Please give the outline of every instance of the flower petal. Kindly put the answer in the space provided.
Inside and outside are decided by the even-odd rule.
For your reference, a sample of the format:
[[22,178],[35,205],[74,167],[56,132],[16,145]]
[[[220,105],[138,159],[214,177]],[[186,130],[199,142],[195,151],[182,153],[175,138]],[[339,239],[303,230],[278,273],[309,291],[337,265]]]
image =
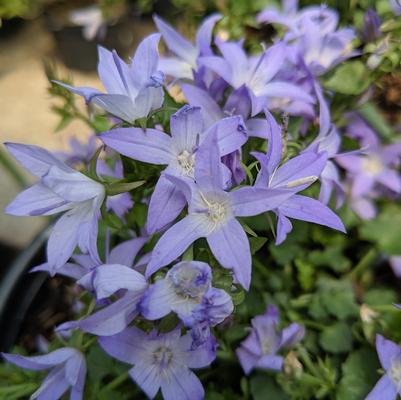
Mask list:
[[346,230],[340,218],[329,208],[319,201],[306,196],[297,195],[293,195],[281,205],[279,209],[281,213],[290,218],[301,220],[327,226],[345,233]]
[[194,68],[196,67],[196,59],[198,55],[198,51],[188,40],[183,37],[177,32],[168,24],[162,20],[162,19],[155,15],[153,18],[156,25],[159,31],[162,35],[165,42],[169,50],[183,59],[187,62]]
[[396,400],[397,396],[397,388],[391,380],[387,375],[381,377],[372,390],[367,396],[364,400]]
[[190,214],[166,231],[159,240],[153,250],[151,259],[146,271],[146,277],[148,277],[164,266],[169,264],[182,254],[196,239],[206,235],[208,231],[208,227],[205,223],[205,217]]
[[232,269],[237,280],[245,290],[249,289],[251,278],[251,256],[249,242],[247,236],[240,223],[234,219],[230,219],[229,221],[213,232],[207,237],[207,241],[213,254],[222,266],[228,269]]
[[152,234],[161,229],[176,219],[183,209],[186,203],[186,199],[181,190],[162,174],[159,179],[156,185],[150,200],[146,226],[147,233]]
[[391,366],[391,361],[395,358],[399,357],[401,354],[401,348],[395,343],[385,338],[381,335],[376,335],[376,347],[381,365],[387,371]]
[[224,115],[220,107],[215,100],[211,97],[207,91],[200,88],[191,84],[181,83],[180,86],[183,92],[186,99],[191,106],[200,107],[201,111],[202,117],[207,128],[224,117]]
[[73,170],[48,151],[38,146],[14,143],[5,143],[6,148],[25,169],[36,176],[41,177],[49,171],[50,167],[54,165],[67,172],[72,172]]
[[293,195],[293,192],[287,189],[272,189],[266,188],[245,186],[233,191],[229,193],[229,195],[233,209],[234,215],[239,216],[254,216],[281,206],[285,201]]
[[[147,283],[143,275],[136,271],[126,266],[117,264],[106,264],[99,266],[92,272],[88,274],[88,278],[92,280],[94,289],[96,292],[98,300],[106,298],[110,296],[121,289],[126,289],[132,292],[138,292],[143,293],[147,287]],[[84,276],[81,281],[85,282],[87,278]],[[81,284],[80,280],[77,284]]]
[[101,140],[108,146],[117,151],[117,152],[133,159],[154,164],[169,164],[172,157],[171,146],[171,138],[165,133],[155,129],[148,129],[144,130],[140,128],[117,128],[101,134],[100,136]]
[[130,364],[135,364],[137,363],[143,367],[142,361],[149,350],[146,347],[147,341],[146,343],[147,335],[143,331],[135,327],[130,327],[119,333],[112,336],[104,337],[99,337],[99,344],[108,354],[122,362]]
[[160,388],[161,382],[161,377],[156,365],[151,364],[138,364],[129,370],[129,374],[136,384],[141,388],[148,398],[153,399],[156,395]]
[[196,34],[196,41],[197,47],[200,52],[200,54],[205,55],[213,55],[211,48],[212,32],[215,25],[222,17],[222,15],[215,13],[206,18],[202,23],[199,28]]
[[140,304],[140,309],[141,313],[146,319],[150,320],[154,320],[159,319],[170,313],[172,309],[172,305],[176,297],[174,292],[171,287],[165,279],[158,280],[152,285],[149,288],[144,294]]
[[164,400],[200,400],[204,399],[204,390],[200,381],[193,372],[184,366],[177,366],[173,365],[169,371],[168,378],[164,379],[161,384],[161,388]]
[[135,258],[148,239],[148,237],[138,237],[121,243],[114,247],[110,252],[106,263],[113,264],[119,264],[124,265],[130,267],[133,265]]
[[201,111],[199,107],[193,107],[185,105],[172,115],[170,121],[170,127],[174,145],[177,155],[184,151],[192,152],[195,148],[204,130],[204,123],[201,115]]
[[122,94],[100,94],[92,97],[91,102],[97,105],[103,109],[110,114],[122,120],[131,123],[138,117],[136,116],[134,104],[131,98],[126,95]]
[[23,216],[51,215],[71,208],[71,204],[67,201],[59,196],[42,184],[38,183],[18,194],[16,198],[5,208],[5,212],[12,215]]
[[76,321],[71,321],[64,323],[57,327],[57,331],[68,330],[78,328],[83,331],[91,333],[95,335],[104,336],[111,336],[123,331],[133,320],[138,315],[137,306],[143,293],[134,295],[132,292],[127,292],[123,297],[109,305],[97,311],[93,314],[83,319]]
[[35,356],[29,357],[16,354],[1,353],[4,358],[8,361],[22,368],[38,371],[50,368],[63,363],[75,354],[75,350],[71,348],[62,348],[54,351],[45,355]]

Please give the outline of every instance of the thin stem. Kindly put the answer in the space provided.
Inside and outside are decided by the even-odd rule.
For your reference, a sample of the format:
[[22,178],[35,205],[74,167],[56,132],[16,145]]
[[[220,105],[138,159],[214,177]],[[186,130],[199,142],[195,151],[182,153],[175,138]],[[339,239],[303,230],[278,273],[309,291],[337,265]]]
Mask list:
[[25,188],[28,184],[27,180],[26,179],[17,166],[6,153],[1,147],[0,150],[0,162],[4,167],[12,176],[19,185],[21,188]]
[[105,388],[105,389],[110,390],[117,388],[119,386],[127,380],[129,376],[128,371],[125,372],[117,377],[106,385]]
[[378,253],[376,249],[375,248],[371,248],[362,258],[352,271],[351,271],[347,274],[347,278],[353,279],[357,277],[365,270],[372,266],[378,257]]

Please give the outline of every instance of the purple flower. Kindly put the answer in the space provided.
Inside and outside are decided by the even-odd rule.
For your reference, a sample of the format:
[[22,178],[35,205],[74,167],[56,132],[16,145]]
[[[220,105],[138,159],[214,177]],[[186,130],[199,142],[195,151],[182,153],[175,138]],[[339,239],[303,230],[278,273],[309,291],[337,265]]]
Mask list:
[[390,5],[395,15],[401,15],[401,4],[399,0],[388,0],[390,1]]
[[[192,326],[195,322],[203,322],[207,320],[213,326],[219,323],[232,313],[233,309],[233,305],[230,296],[220,289],[211,288],[212,273],[209,265],[203,262],[193,261],[183,261],[174,265],[167,273],[165,278],[157,280],[155,284],[151,285],[142,298],[140,306],[142,315],[147,319],[151,320],[158,319],[163,317],[172,311],[176,313],[187,326]],[[217,295],[225,300],[219,302],[224,304],[224,310],[219,309],[214,297],[217,299]]]
[[266,211],[274,209],[286,200],[292,193],[286,189],[275,189],[248,187],[243,187],[231,192],[224,191],[224,175],[219,153],[216,135],[208,135],[195,155],[195,181],[166,174],[167,178],[182,191],[188,203],[188,215],[166,231],[155,245],[146,273],[149,276],[164,266],[168,265],[183,253],[189,245],[199,238],[205,237],[215,257],[223,267],[233,270],[237,280],[245,289],[249,289],[251,276],[251,257],[249,245],[246,234],[236,217],[257,215]]
[[[105,264],[119,264],[131,267],[134,265],[134,260],[140,250],[147,241],[148,237],[139,237],[122,242],[115,246],[109,253],[109,235],[106,235],[105,246],[106,250],[105,259]],[[67,276],[73,279],[78,280],[92,271],[100,264],[95,261],[87,254],[76,254],[72,256],[72,262],[68,262],[57,270],[56,273],[60,275]],[[50,272],[52,270],[48,263],[44,263],[33,268],[31,272],[43,271]],[[87,290],[91,290],[93,289],[87,286]]]
[[98,73],[103,84],[108,93],[104,94],[95,89],[84,87],[73,87],[60,82],[55,82],[72,92],[84,97],[86,102],[95,104],[103,109],[113,116],[132,124],[138,118],[146,117],[150,111],[161,107],[164,97],[162,85],[165,77],[157,68],[159,59],[158,52],[159,34],[153,34],[145,38],[139,45],[132,60],[129,65],[119,58],[115,51],[111,52],[102,47],[98,47],[99,56]]
[[75,24],[83,27],[83,35],[85,39],[89,41],[99,38],[99,40],[103,40],[104,36],[106,32],[106,23],[103,16],[102,10],[96,5],[91,6],[75,10],[70,14],[70,20]]
[[229,42],[217,41],[217,45],[223,57],[213,56],[201,57],[199,61],[221,77],[235,89],[239,89],[245,87],[252,105],[252,116],[258,114],[261,110],[267,106],[269,99],[276,98],[291,100],[298,100],[304,102],[313,104],[315,100],[311,95],[301,88],[293,83],[282,81],[273,81],[285,61],[287,48],[285,44],[280,42],[272,46],[260,55],[248,58],[241,45],[235,42]]
[[305,333],[305,329],[302,325],[295,323],[290,324],[289,326],[281,331],[278,330],[279,318],[279,311],[274,305],[269,305],[265,314],[257,316],[251,320],[252,328],[250,335],[244,340],[236,351],[239,360],[244,371],[247,375],[255,368],[270,369],[280,371],[283,365],[283,357],[275,354],[284,347],[291,347],[302,339]]
[[302,57],[305,63],[314,75],[321,75],[328,71],[343,61],[360,53],[353,51],[352,42],[356,37],[355,31],[350,28],[343,28],[323,35],[318,26],[312,23],[305,25],[305,31],[294,44],[293,52],[289,53],[294,55],[298,53],[297,57]]
[[[142,274],[131,268],[134,259],[140,249],[146,241],[146,238],[138,238],[124,242],[117,246],[111,251],[106,264],[101,265],[91,269],[87,269],[85,274],[81,276],[77,283],[90,291],[95,293],[99,304],[101,308],[96,310],[93,314],[83,319],[64,323],[57,328],[58,331],[67,330],[78,328],[83,331],[98,335],[108,336],[120,332],[127,327],[132,320],[138,315],[138,305],[148,287],[146,280]],[[106,300],[113,295],[117,295],[117,299],[113,302]]]
[[158,335],[153,330],[149,335],[135,327],[131,327],[116,335],[108,337],[101,337],[98,342],[106,352],[120,361],[134,365],[129,371],[130,376],[141,388],[150,399],[154,398],[160,389],[165,400],[200,400],[204,398],[204,390],[201,383],[191,369],[207,367],[215,358],[215,340],[211,335],[209,339],[203,346],[192,349],[192,339],[190,333],[181,336],[180,329],[176,329],[168,333]]
[[338,22],[338,14],[335,10],[331,9],[324,5],[318,6],[312,6],[306,7],[302,10],[298,10],[298,0],[283,0],[283,8],[282,13],[273,7],[268,7],[261,12],[257,17],[257,21],[260,23],[273,23],[283,25],[290,31],[286,35],[287,40],[293,39],[304,34],[306,25],[313,24],[319,31],[323,35],[334,31]]
[[[223,156],[240,148],[247,140],[246,132],[243,127],[242,118],[238,116],[222,119],[206,129],[198,107],[184,106],[171,117],[170,126],[171,136],[156,129],[126,128],[118,128],[102,134],[101,138],[104,143],[118,152],[131,158],[145,162],[168,166],[164,172],[177,177],[183,176],[193,179],[195,164],[195,154],[198,147],[208,135],[216,135],[219,155]],[[176,186],[162,174],[157,183],[150,201],[147,224],[148,233],[154,233],[173,221],[180,213],[185,205],[185,198]],[[226,182],[231,179],[227,176],[228,170],[226,170]]]
[[64,211],[64,215],[55,223],[47,244],[47,261],[52,274],[66,263],[78,245],[83,253],[89,253],[96,261],[100,262],[96,243],[100,208],[105,198],[105,190],[103,185],[72,169],[46,150],[39,147],[12,143],[7,143],[6,147],[25,169],[40,178],[39,182],[22,192],[6,208],[7,213],[18,216],[31,215],[29,216],[50,215]]
[[276,244],[280,244],[285,240],[287,235],[292,229],[292,224],[288,218],[292,218],[315,223],[330,227],[344,232],[345,228],[338,216],[322,203],[314,199],[304,196],[295,194],[298,192],[305,189],[318,179],[326,165],[327,161],[327,153],[323,151],[318,154],[312,151],[305,152],[295,157],[280,165],[282,154],[282,145],[281,130],[271,114],[266,111],[266,115],[269,125],[269,146],[266,154],[258,153],[252,153],[260,162],[261,166],[261,170],[257,177],[256,184],[257,187],[267,187],[273,189],[287,189],[294,194],[281,203],[278,207],[273,210],[276,214],[278,218],[277,225],[277,233]]
[[212,37],[212,31],[217,21],[221,19],[221,15],[217,14],[213,14],[204,20],[200,26],[196,34],[196,43],[194,45],[176,31],[169,25],[157,16],[154,16],[154,21],[165,42],[167,47],[176,57],[161,57],[159,63],[159,68],[167,75],[177,78],[182,78],[193,79],[193,72],[198,70],[198,58],[201,56],[207,56],[213,54],[210,45]]
[[401,144],[392,144],[384,146],[379,145],[370,147],[364,155],[347,154],[336,157],[336,161],[348,172],[352,181],[351,196],[357,198],[368,194],[378,185],[383,188],[388,189],[392,192],[397,194],[401,193],[401,178],[395,167],[398,166],[401,153]]
[[31,395],[30,399],[52,399],[56,400],[62,397],[65,392],[71,387],[70,400],[77,400],[83,399],[84,387],[86,375],[86,363],[84,357],[81,352],[73,348],[66,347],[54,351],[45,355],[29,357],[13,354],[2,353],[3,357],[8,361],[22,368],[37,371],[52,369],[37,391]]
[[381,34],[380,28],[381,22],[380,18],[374,9],[370,8],[365,12],[364,16],[362,30],[362,34],[365,42],[372,42],[379,38]]
[[393,342],[384,338],[382,335],[376,335],[376,347],[381,365],[385,371],[385,375],[380,378],[380,379],[372,390],[368,395],[365,400],[394,400],[397,398],[397,394],[401,395],[401,350],[399,346]]
[[234,307],[231,297],[222,289],[215,288],[211,287],[204,295],[200,304],[199,304],[194,308],[189,316],[184,321],[185,325],[191,327],[191,335],[193,339],[193,348],[203,345],[209,339],[210,333],[210,328],[221,323],[233,313]]
[[401,278],[401,256],[393,256],[389,257],[389,262],[392,269],[395,275],[399,278]]
[[88,140],[83,141],[85,142],[80,142],[77,138],[73,137],[69,140],[69,144],[71,148],[71,152],[57,152],[55,155],[68,165],[74,168],[81,164],[87,165],[95,153],[97,149],[97,138],[95,135],[91,135]]

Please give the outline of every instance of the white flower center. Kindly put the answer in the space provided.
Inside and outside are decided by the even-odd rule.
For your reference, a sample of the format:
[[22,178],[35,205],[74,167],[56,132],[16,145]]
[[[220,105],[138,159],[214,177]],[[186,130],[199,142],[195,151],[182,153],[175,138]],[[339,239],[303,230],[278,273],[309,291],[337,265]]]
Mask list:
[[388,373],[391,379],[395,384],[396,385],[398,390],[401,388],[401,360],[399,357],[397,358],[391,362],[391,365],[388,371]]
[[272,341],[270,337],[265,337],[260,341],[262,353],[265,355],[265,354],[269,354],[272,353],[275,345]]
[[170,364],[172,361],[173,357],[173,353],[168,347],[162,346],[158,348],[153,353],[153,359],[154,363],[160,367],[162,369],[167,368]]
[[369,156],[371,157],[367,157],[362,160],[362,167],[364,171],[370,175],[375,176],[379,174],[384,168],[384,167],[379,157],[375,156]]
[[182,169],[184,175],[187,176],[192,177],[194,176],[195,156],[193,153],[186,150],[182,151],[177,157],[178,164],[179,164]]

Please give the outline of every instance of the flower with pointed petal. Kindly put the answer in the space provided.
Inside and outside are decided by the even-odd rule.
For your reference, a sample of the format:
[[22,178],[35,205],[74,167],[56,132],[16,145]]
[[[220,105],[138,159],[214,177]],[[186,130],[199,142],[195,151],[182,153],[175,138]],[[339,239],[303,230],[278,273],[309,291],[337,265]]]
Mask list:
[[270,369],[279,371],[282,369],[284,358],[276,354],[282,347],[291,347],[302,339],[305,333],[303,325],[293,323],[281,331],[278,330],[279,318],[279,310],[274,305],[269,305],[264,315],[255,316],[252,320],[252,330],[249,336],[244,340],[236,351],[237,356],[244,371],[247,375],[255,368]]
[[37,371],[52,369],[37,391],[31,395],[30,399],[35,399],[42,400],[49,399],[56,400],[62,398],[63,394],[71,387],[70,400],[79,400],[83,399],[84,389],[86,374],[86,363],[84,357],[81,352],[73,348],[66,347],[54,351],[49,354],[29,357],[13,354],[2,353],[3,357],[8,361],[22,368]]
[[249,289],[251,277],[251,257],[249,244],[245,231],[235,217],[258,215],[263,212],[274,209],[284,202],[293,193],[287,189],[278,189],[243,187],[231,192],[224,191],[224,179],[218,150],[217,139],[215,135],[208,135],[196,153],[195,174],[195,181],[166,174],[167,178],[183,192],[188,203],[188,215],[166,231],[157,243],[152,253],[151,259],[146,271],[147,277],[173,261],[183,253],[189,245],[199,238],[205,237],[213,254],[223,267],[233,270],[237,280],[245,289]]
[[261,162],[261,169],[256,181],[256,187],[267,187],[276,189],[285,188],[292,191],[293,195],[283,202],[279,207],[274,210],[278,218],[277,225],[277,233],[276,244],[280,244],[285,240],[287,235],[292,229],[292,224],[288,218],[292,218],[324,225],[344,232],[345,228],[338,216],[322,203],[316,200],[296,193],[305,189],[318,179],[326,165],[327,161],[327,154],[323,151],[318,154],[312,151],[305,152],[289,160],[280,166],[282,154],[282,146],[281,129],[271,114],[266,111],[266,117],[269,123],[269,146],[266,154],[258,153],[253,153],[256,158]]
[[7,142],[6,147],[22,166],[41,179],[39,182],[19,194],[6,208],[6,212],[12,215],[23,216],[52,215],[63,211],[67,211],[55,224],[49,238],[47,246],[47,262],[52,275],[67,262],[77,246],[85,253],[89,253],[94,260],[100,262],[96,243],[97,239],[98,221],[101,205],[105,198],[105,190],[103,185],[72,169],[46,150],[37,146],[32,146]]
[[401,348],[395,343],[386,339],[380,335],[376,335],[376,347],[381,365],[385,371],[385,375],[383,375],[372,390],[367,396],[365,400],[396,400],[397,395],[401,395]]
[[217,45],[223,57],[217,56],[213,56],[201,57],[198,61],[213,71],[221,77],[235,89],[239,89],[245,87],[251,102],[251,115],[254,116],[267,106],[269,98],[282,98],[292,100],[299,100],[304,102],[313,104],[315,100],[312,96],[300,87],[288,82],[273,80],[283,65],[286,57],[286,44],[282,42],[275,44],[258,56],[248,58],[240,44],[233,42],[229,42],[217,41]]
[[134,365],[129,371],[130,377],[139,385],[149,399],[153,399],[160,389],[165,400],[200,400],[204,398],[204,390],[201,383],[191,369],[207,367],[216,357],[215,340],[211,335],[207,342],[193,350],[190,332],[181,337],[181,329],[176,329],[168,333],[158,335],[153,330],[149,335],[135,327],[131,327],[116,335],[107,337],[102,337],[98,340],[102,348],[109,354],[120,361]]
[[[223,156],[240,148],[247,141],[247,135],[243,125],[242,117],[237,116],[225,118],[205,129],[200,109],[196,107],[184,106],[172,116],[170,122],[171,136],[156,129],[124,128],[118,128],[102,134],[101,139],[105,144],[120,153],[131,158],[145,162],[168,166],[164,172],[174,176],[194,178],[195,158],[196,150],[208,135],[216,135],[219,154]],[[162,174],[156,185],[155,189],[150,201],[148,214],[147,229],[149,233],[154,233],[173,221],[180,213],[185,205],[185,198],[170,180]]]
[[165,42],[167,47],[176,57],[161,57],[159,63],[159,68],[167,75],[177,78],[184,78],[193,79],[193,71],[198,71],[198,57],[212,54],[211,46],[212,32],[215,25],[221,18],[221,14],[213,14],[204,20],[197,32],[195,46],[182,36],[158,16],[154,16],[154,21]]
[[160,34],[153,34],[145,38],[139,45],[132,60],[129,65],[119,58],[115,51],[111,52],[102,47],[98,47],[99,58],[98,69],[98,74],[107,92],[106,94],[94,89],[86,87],[73,87],[61,82],[55,82],[72,92],[84,97],[86,102],[95,104],[113,116],[130,123],[140,118],[147,117],[150,111],[161,107],[164,97],[162,85],[164,80],[164,75],[156,69],[159,61],[158,48]]

